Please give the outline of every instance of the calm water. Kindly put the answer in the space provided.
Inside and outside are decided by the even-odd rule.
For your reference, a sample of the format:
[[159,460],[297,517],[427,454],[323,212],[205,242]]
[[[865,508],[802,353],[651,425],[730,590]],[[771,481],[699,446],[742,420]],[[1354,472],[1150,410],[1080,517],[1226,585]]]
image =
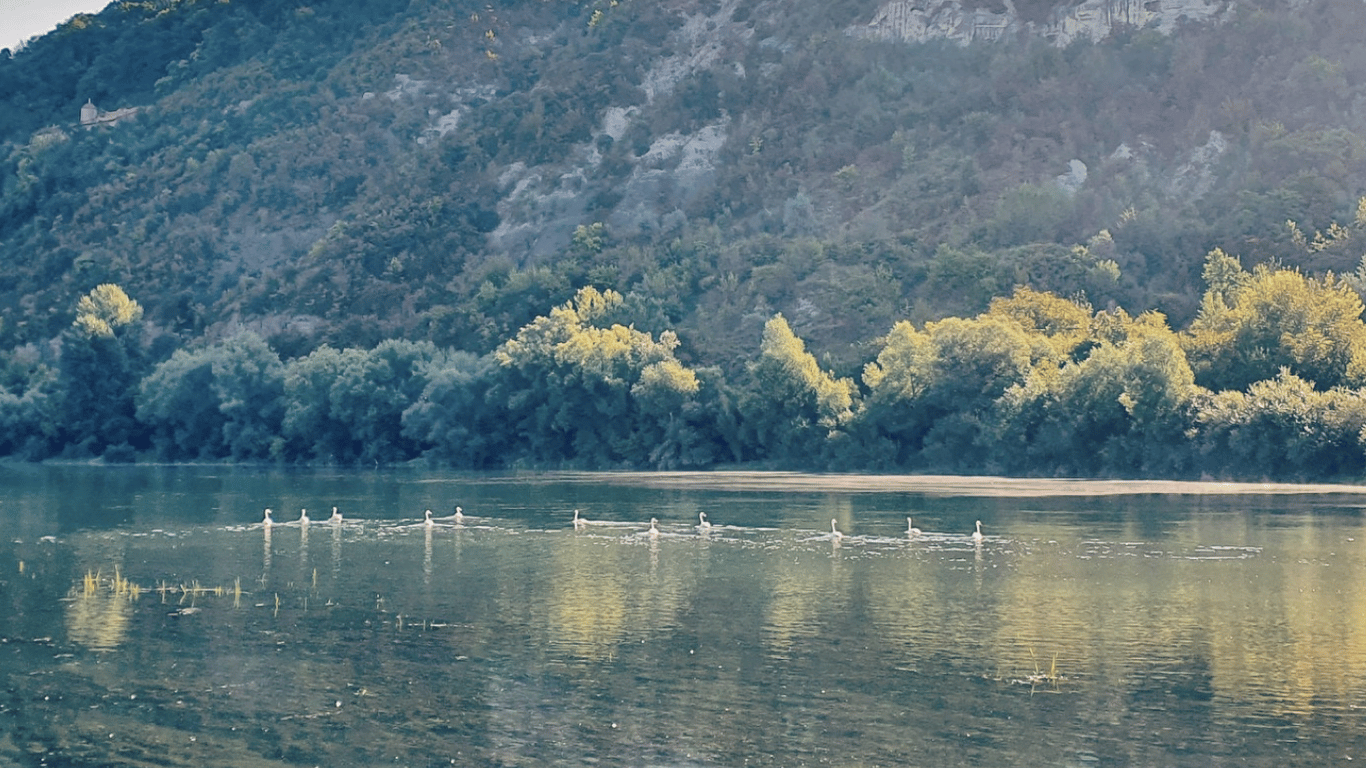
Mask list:
[[[60,466],[0,468],[0,764],[23,766],[561,766],[1322,766],[1366,757],[1366,489],[743,474],[481,475]],[[284,523],[308,508],[312,524],[261,527],[264,506]],[[423,509],[447,516],[458,503],[470,518],[421,526]],[[323,522],[335,504],[346,517],[341,526]],[[968,535],[980,518],[986,537],[977,544]],[[713,529],[698,531],[698,512],[707,512]],[[573,509],[594,523],[574,530]],[[907,535],[907,515],[924,533]]]

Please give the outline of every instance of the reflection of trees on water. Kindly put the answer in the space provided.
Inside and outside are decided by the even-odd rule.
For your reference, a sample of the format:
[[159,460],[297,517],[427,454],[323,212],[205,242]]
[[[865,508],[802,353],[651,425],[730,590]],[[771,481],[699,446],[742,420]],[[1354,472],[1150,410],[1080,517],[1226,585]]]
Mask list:
[[133,600],[127,594],[120,594],[110,589],[100,588],[93,590],[74,591],[65,606],[68,637],[70,641],[94,650],[108,651],[117,648],[127,637],[130,619],[134,609]]
[[558,639],[573,654],[583,658],[596,659],[605,658],[622,639],[627,613],[627,578],[620,563],[621,549],[594,538],[574,537],[555,549],[552,555],[549,614],[549,628],[552,639]]
[[[908,540],[884,519],[884,542],[865,538],[876,526],[846,510],[822,508],[816,519],[836,517],[850,537],[836,554],[816,529],[694,535],[695,517],[672,513],[657,542],[621,530],[405,532],[377,542],[371,530],[349,529],[343,569],[340,530],[333,529],[331,590],[303,611],[299,605],[308,580],[291,584],[294,527],[283,529],[279,590],[287,608],[272,617],[268,589],[232,611],[230,599],[202,602],[204,615],[168,622],[154,595],[120,606],[104,591],[64,606],[68,638],[87,648],[138,649],[147,666],[127,669],[127,679],[187,692],[188,707],[214,713],[220,744],[239,737],[228,727],[272,729],[253,750],[323,762],[360,748],[377,763],[404,744],[461,742],[471,763],[551,760],[558,744],[610,764],[627,764],[622,749],[670,739],[724,758],[762,749],[790,757],[798,738],[812,751],[858,738],[876,744],[883,725],[943,719],[924,739],[945,751],[943,762],[930,759],[929,746],[898,746],[887,764],[943,764],[964,742],[944,734],[997,730],[969,745],[980,758],[1008,748],[1018,764],[1058,763],[1059,745],[1034,736],[1069,729],[1068,749],[1120,764],[1175,764],[1173,750],[1207,755],[1206,746],[1177,739],[1222,739],[1237,719],[1315,734],[1366,686],[1366,602],[1351,586],[1363,577],[1363,557],[1341,553],[1366,536],[1339,523],[1272,529],[1226,518],[1173,523],[1159,540],[1149,523],[1114,521],[1097,533],[1040,520],[993,525],[979,555],[963,538]],[[111,573],[114,561],[195,577],[206,566],[248,582],[259,555],[265,581],[271,569],[270,534],[253,530],[169,543],[76,544],[82,560]],[[1063,682],[1034,691],[1018,682],[1056,655]],[[1289,530],[1302,539],[1277,544],[1281,557],[1244,553]],[[1360,740],[1346,729],[1322,740],[1345,753]],[[712,735],[718,713],[729,707],[732,726]],[[790,699],[773,702],[775,683],[790,686]],[[414,614],[400,631],[393,620],[398,613]],[[374,592],[383,591],[387,607],[375,609]],[[424,617],[443,622],[441,629],[423,628]]]
[[[790,541],[765,550],[760,564],[756,566],[767,595],[764,617],[764,640],[771,654],[779,658],[789,658],[794,645],[819,633],[825,616],[832,620],[846,609],[849,597],[849,570],[844,563],[839,541],[817,541]],[[847,528],[851,528],[851,513],[846,499],[832,498],[821,509],[821,515],[837,519]]]
[[[939,562],[909,553],[904,556],[885,559],[868,564],[870,571],[866,580],[870,616],[878,632],[895,648],[900,649],[898,662],[914,666],[945,626],[947,607],[944,603]],[[917,546],[918,542],[909,542],[907,549]]]
[[[606,659],[623,640],[675,625],[686,587],[681,576],[680,560],[667,552],[661,557],[661,542],[641,536],[612,537],[594,534],[567,535],[554,544],[551,560],[547,614],[548,630],[553,642],[562,643],[573,655],[587,659]],[[642,557],[649,563],[642,568]]]

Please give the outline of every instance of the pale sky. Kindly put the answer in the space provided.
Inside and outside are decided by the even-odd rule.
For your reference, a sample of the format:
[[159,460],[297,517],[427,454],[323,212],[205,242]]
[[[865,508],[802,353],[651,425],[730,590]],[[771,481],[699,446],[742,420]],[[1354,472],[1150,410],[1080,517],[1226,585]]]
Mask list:
[[111,0],[0,0],[0,49],[7,48],[13,49],[20,41],[49,32],[78,13],[96,13],[108,5]]

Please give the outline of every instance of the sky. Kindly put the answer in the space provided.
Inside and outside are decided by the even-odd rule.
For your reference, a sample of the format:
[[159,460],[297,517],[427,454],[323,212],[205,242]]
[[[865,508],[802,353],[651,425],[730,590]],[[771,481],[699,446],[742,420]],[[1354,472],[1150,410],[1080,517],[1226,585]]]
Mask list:
[[52,31],[59,24],[79,13],[95,13],[106,7],[111,0],[0,0],[0,48],[14,48],[20,41]]

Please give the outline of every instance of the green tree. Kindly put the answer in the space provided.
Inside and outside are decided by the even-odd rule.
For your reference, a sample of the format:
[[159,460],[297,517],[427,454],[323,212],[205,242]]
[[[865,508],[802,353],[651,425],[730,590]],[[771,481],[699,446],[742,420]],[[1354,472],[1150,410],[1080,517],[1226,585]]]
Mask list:
[[1226,257],[1216,250],[1207,262],[1207,272],[1216,277],[1203,301],[1200,313],[1181,340],[1199,383],[1211,389],[1245,390],[1252,383],[1274,378],[1282,368],[1315,384],[1321,391],[1337,386],[1359,386],[1366,382],[1366,325],[1361,321],[1362,300],[1344,281],[1330,274],[1318,280],[1292,271],[1259,267],[1248,277],[1228,269]]
[[1361,443],[1366,436],[1366,395],[1361,390],[1337,388],[1318,392],[1311,383],[1283,369],[1275,378],[1254,383],[1245,392],[1229,390],[1202,395],[1196,402],[1194,440],[1205,473],[1244,479],[1287,478],[1302,480],[1359,477],[1366,465]]
[[1184,431],[1188,426],[1190,404],[1198,391],[1177,337],[1158,313],[1146,313],[1135,319],[1119,310],[1098,316],[1096,337],[1085,359],[1067,362],[1060,368],[1040,365],[1025,381],[1009,389],[996,405],[993,462],[1009,471],[1094,475],[1098,474],[1149,475],[1175,472],[1184,468]]
[[30,347],[13,351],[7,355],[1,369],[3,380],[0,384],[0,455],[32,460],[44,459],[52,449],[58,434],[58,424],[56,410],[58,402],[58,371],[39,361],[35,350]]
[[159,457],[169,460],[232,458],[238,460],[263,460],[271,457],[271,449],[280,432],[283,415],[284,366],[269,345],[254,333],[246,332],[225,341],[195,351],[177,350],[169,359],[156,366],[140,385],[137,400],[137,419],[150,430],[152,443]]
[[491,355],[481,357],[465,352],[448,352],[436,356],[423,374],[426,384],[423,393],[401,414],[403,436],[417,444],[427,446],[423,454],[429,461],[462,468],[481,469],[500,464],[507,437],[503,425],[502,410],[487,404],[487,394],[496,365]]
[[1038,360],[1052,358],[1052,348],[1042,334],[1029,334],[1013,317],[988,313],[972,319],[950,318],[926,324],[923,333],[904,321],[893,327],[876,362],[866,365],[862,379],[870,391],[861,418],[865,437],[883,445],[874,455],[895,456],[897,466],[912,466],[925,463],[947,469],[967,469],[981,464],[984,420],[995,400],[1008,388],[1024,381]]
[[218,409],[223,419],[222,440],[228,456],[238,460],[264,460],[271,456],[273,442],[281,432],[284,408],[284,365],[271,347],[255,333],[245,332],[220,344],[212,360],[213,393],[218,403]]
[[403,413],[420,398],[427,385],[426,376],[439,351],[430,343],[388,339],[369,351],[351,348],[339,351],[325,346],[285,367],[284,379],[284,413],[280,441],[275,448],[275,454],[285,459],[346,464],[390,463],[417,457],[425,446],[404,433]]
[[167,360],[157,365],[140,383],[136,403],[136,418],[149,429],[152,446],[158,458],[170,461],[220,458],[224,455],[223,434],[224,417],[219,408],[219,401],[213,387],[213,350],[205,349],[196,351],[178,350]]
[[331,419],[347,426],[353,451],[342,459],[349,462],[385,464],[413,458],[420,454],[422,446],[403,434],[402,414],[419,399],[427,384],[426,375],[439,352],[431,342],[414,342],[403,340],[386,340],[368,352],[345,359],[328,393]]
[[331,406],[331,389],[344,367],[358,364],[355,359],[363,355],[363,351],[356,349],[339,350],[325,345],[305,356],[291,361],[285,366],[284,389],[284,412],[280,440],[273,448],[275,457],[290,461],[314,461],[340,463],[351,462],[358,453],[347,424],[333,417]]
[[587,287],[580,289],[573,300],[528,324],[494,352],[500,369],[492,399],[507,410],[514,440],[531,460],[539,462],[567,462],[595,466],[638,465],[663,467],[680,466],[701,456],[689,442],[701,437],[676,421],[700,389],[696,373],[676,361],[677,337],[668,330],[655,337],[619,324],[607,324],[624,303],[621,294]]
[[135,416],[135,394],[146,365],[140,339],[142,308],[116,284],[102,284],[78,301],[75,320],[62,337],[59,385],[64,443],[69,456],[108,455],[124,459],[142,438]]
[[843,441],[854,414],[856,389],[853,380],[835,377],[821,368],[813,355],[806,351],[804,342],[794,334],[782,314],[771,317],[764,327],[759,358],[749,365],[749,385],[740,406],[748,438],[761,457],[787,462],[812,463],[836,450],[834,443]]

